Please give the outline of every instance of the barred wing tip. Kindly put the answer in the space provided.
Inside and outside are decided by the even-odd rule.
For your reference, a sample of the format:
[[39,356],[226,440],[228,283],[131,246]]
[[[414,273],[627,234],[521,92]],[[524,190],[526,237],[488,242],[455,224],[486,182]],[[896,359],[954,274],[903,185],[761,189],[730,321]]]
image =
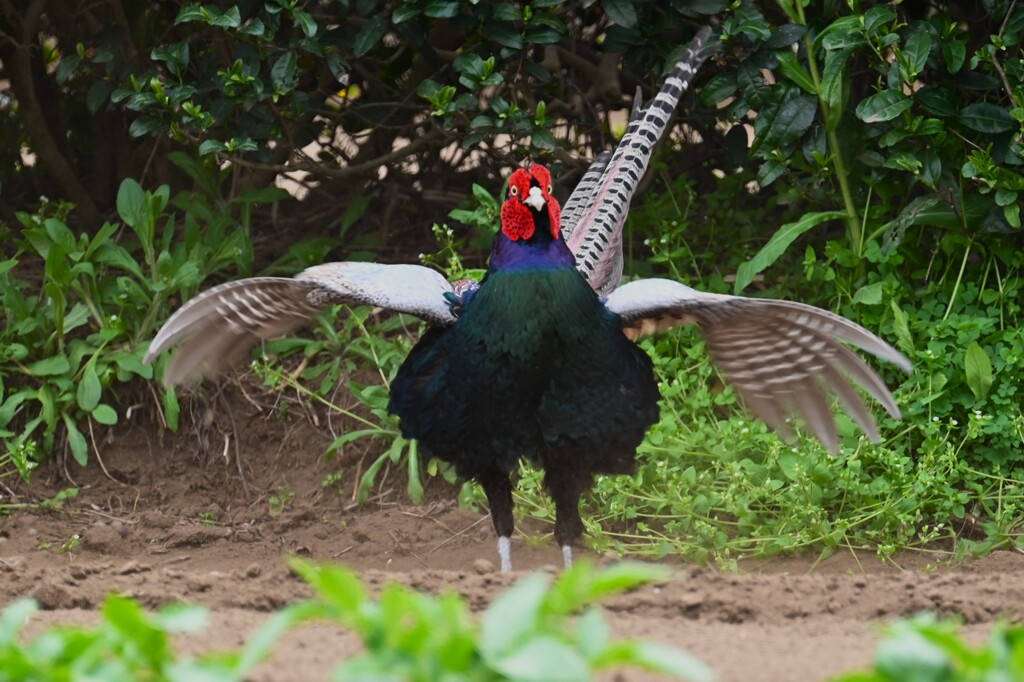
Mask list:
[[309,317],[317,308],[305,299],[311,286],[290,278],[268,277],[255,277],[221,284],[201,293],[187,302],[167,320],[151,343],[143,362],[150,363],[162,352],[181,342],[185,343],[219,324],[242,333],[246,331],[258,333],[261,327],[277,327],[280,320],[296,316],[300,318]]
[[669,279],[649,278],[629,282],[616,289],[606,300],[606,307],[621,317],[625,331],[643,336],[683,324],[696,323],[706,328],[718,324],[741,321],[753,317],[777,319],[791,325],[810,326],[825,334],[842,340],[890,362],[909,374],[913,372],[912,364],[903,354],[867,329],[835,313],[806,304],[785,300],[752,298],[704,292]]
[[186,303],[167,321],[150,344],[143,362],[150,363],[162,352],[176,345],[181,347],[166,369],[163,383],[170,386],[204,375],[211,375],[240,357],[258,341],[286,335],[302,324],[323,306],[335,303],[378,306],[416,315],[433,324],[446,325],[455,320],[444,294],[452,290],[450,284],[437,272],[418,265],[385,265],[372,263],[342,262],[318,265],[305,270],[295,278],[257,277],[226,283],[204,292]]
[[704,293],[671,280],[650,279],[631,282],[614,291],[605,305],[622,318],[624,331],[632,338],[687,323],[698,323],[705,336],[709,354],[722,373],[736,389],[747,408],[786,438],[793,435],[786,417],[797,416],[832,453],[838,452],[839,438],[827,395],[834,395],[848,415],[877,443],[880,437],[873,418],[854,386],[859,386],[882,405],[893,418],[900,418],[900,411],[891,392],[873,370],[842,341],[889,361],[909,373],[913,369],[907,357],[866,329],[838,315],[801,303]]

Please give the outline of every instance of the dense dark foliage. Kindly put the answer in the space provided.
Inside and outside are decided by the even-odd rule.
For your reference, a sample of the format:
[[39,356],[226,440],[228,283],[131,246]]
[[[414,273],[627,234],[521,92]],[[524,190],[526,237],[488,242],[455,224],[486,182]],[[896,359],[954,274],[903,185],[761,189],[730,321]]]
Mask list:
[[[1024,342],[1020,307],[1021,237],[1024,6],[1004,0],[947,3],[646,1],[473,3],[450,0],[231,1],[214,3],[0,1],[0,318],[0,434],[12,456],[40,460],[65,443],[84,462],[91,425],[114,422],[121,408],[107,392],[116,383],[149,374],[136,364],[139,344],[174,302],[211,279],[247,274],[268,240],[275,256],[303,237],[318,237],[275,265],[286,269],[325,256],[407,258],[431,237],[428,228],[482,186],[497,195],[503,176],[529,156],[549,164],[563,193],[595,152],[610,147],[639,85],[649,96],[666,64],[702,24],[715,25],[723,48],[703,69],[629,223],[633,272],[665,271],[718,291],[756,287],[837,310],[896,342],[918,369],[899,389],[906,422],[890,424],[888,448],[863,455],[853,435],[846,440],[859,468],[809,464],[806,471],[731,447],[737,466],[770,482],[780,469],[794,485],[816,470],[814,484],[843,506],[847,473],[864,496],[897,491],[894,479],[940,461],[949,504],[917,503],[918,517],[897,514],[903,525],[947,519],[1000,519],[984,533],[995,544],[1018,540],[1024,443]],[[282,238],[282,222],[250,221],[254,204],[283,199],[268,186],[287,176],[309,200],[284,204],[296,232]],[[452,263],[452,246],[487,242],[441,228],[446,248],[434,262]],[[327,391],[342,375],[335,360],[309,369]],[[486,200],[455,215],[487,226]],[[678,396],[694,424],[702,392]],[[721,414],[735,408],[729,393],[707,397]],[[660,364],[671,382],[685,369],[666,357]],[[678,434],[664,423],[652,435],[670,440]],[[173,393],[163,405],[175,415]]]

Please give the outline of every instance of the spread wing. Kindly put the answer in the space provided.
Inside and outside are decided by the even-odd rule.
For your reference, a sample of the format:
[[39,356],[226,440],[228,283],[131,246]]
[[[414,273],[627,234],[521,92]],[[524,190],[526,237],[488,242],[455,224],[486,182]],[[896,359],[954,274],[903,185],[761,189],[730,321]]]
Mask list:
[[662,137],[681,96],[711,50],[707,44],[712,30],[705,26],[699,32],[674,67],[657,96],[644,107],[635,108],[626,133],[610,157],[603,154],[598,156],[568,200],[562,214],[563,237],[576,258],[577,267],[599,294],[605,295],[619,284],[622,271],[622,229],[633,195],[647,168],[655,145]]
[[880,440],[873,418],[854,386],[858,385],[883,405],[895,419],[901,416],[892,394],[879,377],[846,343],[891,362],[907,372],[913,371],[909,360],[889,344],[867,330],[839,315],[808,305],[782,300],[771,300],[705,293],[667,279],[646,279],[627,283],[612,293],[606,301],[607,308],[621,317],[626,335],[635,338],[687,323],[696,323],[705,335],[709,354],[722,373],[737,390],[748,408],[785,438],[793,435],[786,416],[799,416],[818,439],[833,453],[838,450],[838,435],[826,394],[833,394],[849,414],[874,441]]
[[305,322],[324,306],[337,303],[372,305],[415,315],[435,325],[446,326],[456,321],[444,294],[453,292],[450,284],[437,272],[418,265],[387,265],[357,262],[318,264],[293,278],[257,277],[222,284],[195,297],[179,309],[164,325],[151,343],[145,358],[147,364],[171,346],[181,346],[164,373],[164,385],[172,386],[202,375],[212,375],[238,359],[258,341],[287,334]]

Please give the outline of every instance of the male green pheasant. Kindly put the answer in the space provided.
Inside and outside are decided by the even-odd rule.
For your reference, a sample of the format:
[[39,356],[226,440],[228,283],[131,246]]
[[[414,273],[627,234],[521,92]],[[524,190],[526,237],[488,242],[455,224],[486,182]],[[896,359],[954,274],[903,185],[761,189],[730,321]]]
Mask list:
[[614,154],[599,156],[561,212],[547,168],[536,164],[511,173],[486,277],[478,284],[450,283],[439,274],[422,266],[343,262],[313,266],[293,278],[256,277],[217,286],[187,303],[162,328],[150,346],[147,361],[174,345],[182,347],[165,370],[164,383],[171,385],[221,369],[257,341],[289,332],[328,303],[368,304],[417,315],[430,325],[392,382],[390,410],[399,417],[404,436],[417,439],[428,454],[454,463],[460,475],[480,482],[490,505],[502,571],[511,571],[510,540],[513,530],[512,475],[523,457],[545,471],[545,484],[556,506],[555,536],[567,566],[583,529],[578,503],[597,473],[629,474],[647,428],[658,419],[658,391],[650,360],[631,340],[683,323],[696,323],[705,335],[710,356],[750,409],[785,437],[792,433],[786,417],[797,416],[834,453],[839,442],[828,398],[830,392],[873,440],[879,437],[874,421],[853,384],[859,384],[897,419],[900,413],[887,386],[843,341],[911,371],[907,359],[872,333],[838,315],[800,303],[704,293],[665,278],[640,280],[621,285],[621,227],[635,188],[684,88],[706,54],[704,30],[680,60],[652,104],[636,110],[630,127]]

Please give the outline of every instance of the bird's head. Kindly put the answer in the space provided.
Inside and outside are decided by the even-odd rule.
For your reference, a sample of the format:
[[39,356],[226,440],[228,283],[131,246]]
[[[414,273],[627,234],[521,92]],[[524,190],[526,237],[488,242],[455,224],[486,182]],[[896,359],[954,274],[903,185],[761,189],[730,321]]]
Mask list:
[[538,237],[546,241],[560,239],[560,205],[553,195],[550,172],[543,166],[535,164],[527,168],[515,170],[509,178],[507,195],[501,211],[501,225],[503,234],[513,241],[531,241]]

